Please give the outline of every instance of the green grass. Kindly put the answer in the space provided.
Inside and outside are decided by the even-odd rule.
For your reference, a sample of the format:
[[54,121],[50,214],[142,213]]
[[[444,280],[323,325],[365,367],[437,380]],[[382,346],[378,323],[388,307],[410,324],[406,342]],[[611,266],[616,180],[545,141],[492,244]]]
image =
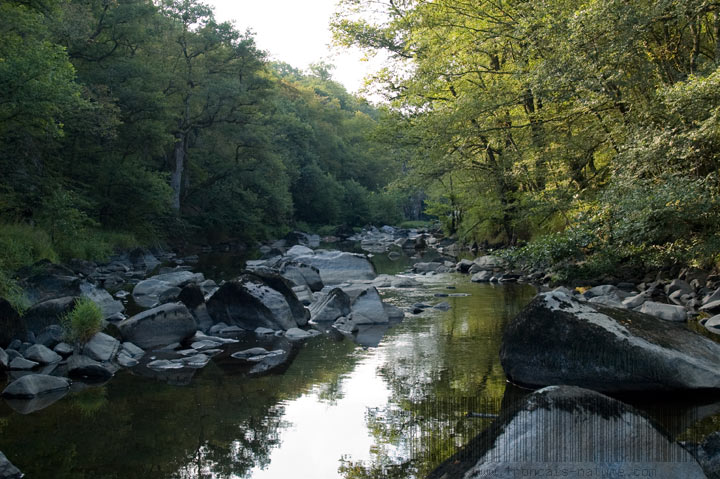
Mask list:
[[434,222],[428,221],[413,220],[415,221],[405,221],[399,224],[399,227],[406,229],[417,229],[428,228],[432,226]]
[[102,312],[99,306],[88,298],[83,298],[77,301],[73,310],[68,313],[61,318],[61,323],[65,333],[65,340],[72,344],[83,345],[92,338],[95,334],[101,330],[102,322]]

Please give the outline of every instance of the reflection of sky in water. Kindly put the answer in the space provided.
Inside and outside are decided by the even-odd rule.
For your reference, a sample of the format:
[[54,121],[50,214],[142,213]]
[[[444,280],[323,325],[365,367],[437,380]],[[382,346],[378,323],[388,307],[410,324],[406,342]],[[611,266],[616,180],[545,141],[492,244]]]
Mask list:
[[372,408],[385,407],[390,397],[390,392],[382,378],[377,375],[377,369],[383,362],[381,350],[372,350],[341,383],[339,399],[331,402],[320,398],[317,388],[297,399],[284,403],[285,413],[283,419],[288,425],[281,438],[281,447],[272,451],[267,469],[254,469],[246,476],[255,479],[282,479],[292,477],[319,479],[339,477],[338,468],[341,456],[353,460],[369,460],[375,440],[366,423],[366,412]]

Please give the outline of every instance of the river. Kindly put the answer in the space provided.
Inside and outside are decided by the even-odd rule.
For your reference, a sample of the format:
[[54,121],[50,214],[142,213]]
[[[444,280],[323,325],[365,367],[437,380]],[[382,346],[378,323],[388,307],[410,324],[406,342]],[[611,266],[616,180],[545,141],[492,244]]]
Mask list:
[[[104,386],[80,387],[48,408],[24,416],[0,400],[0,449],[31,479],[100,478],[246,478],[257,479],[406,478],[423,477],[488,425],[499,411],[503,400],[517,391],[507,384],[498,357],[503,325],[530,301],[537,291],[529,285],[495,285],[470,283],[468,276],[446,274],[418,277],[424,286],[412,289],[384,289],[384,300],[405,308],[420,301],[430,305],[445,301],[451,306],[447,311],[431,308],[387,329],[369,328],[353,341],[342,336],[317,336],[299,347],[294,361],[284,373],[256,378],[245,377],[227,356],[233,351],[257,344],[252,337],[240,343],[191,376],[146,377],[123,370]],[[404,269],[410,260],[390,261],[380,254],[374,258],[379,273],[396,273]],[[704,421],[703,427],[713,429],[718,415]]]

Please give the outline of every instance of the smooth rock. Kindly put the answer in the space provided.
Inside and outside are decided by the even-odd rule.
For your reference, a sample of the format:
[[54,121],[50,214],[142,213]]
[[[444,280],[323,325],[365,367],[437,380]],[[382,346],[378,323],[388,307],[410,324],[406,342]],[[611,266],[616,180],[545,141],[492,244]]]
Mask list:
[[677,291],[681,291],[681,294],[689,294],[694,293],[694,288],[689,284],[685,281],[680,279],[675,279],[664,288],[665,292],[668,297]]
[[68,356],[74,352],[74,348],[70,344],[62,342],[56,345],[53,350],[62,356]]
[[26,359],[42,364],[50,364],[58,362],[62,360],[62,357],[60,355],[41,344],[36,344],[31,346],[25,351],[24,355]]
[[94,335],[83,347],[83,353],[92,359],[98,361],[109,361],[113,359],[120,349],[120,342],[116,339],[104,333],[100,332]]
[[375,287],[369,287],[358,296],[351,305],[351,313],[353,321],[357,324],[385,324],[389,322],[389,318],[385,310],[384,305],[378,291]]
[[433,306],[433,309],[435,309],[443,311],[447,311],[451,309],[451,305],[447,302],[441,302]]
[[237,326],[252,331],[259,327],[264,327],[276,330],[287,330],[298,325],[291,308],[283,294],[273,289],[259,279],[246,275],[237,280],[226,282],[220,288],[208,301],[206,305],[209,313],[215,321]]
[[182,362],[176,362],[168,360],[155,360],[150,362],[146,365],[148,369],[159,371],[174,370],[181,369],[185,367]]
[[314,267],[318,269],[323,285],[335,285],[350,280],[373,280],[376,276],[376,272],[371,262],[363,255],[337,251],[318,251],[311,255],[305,255],[294,258],[296,262]]
[[22,357],[16,357],[10,361],[9,368],[11,370],[22,370],[20,371],[30,370],[39,365],[37,362],[28,360]]
[[253,357],[262,356],[268,354],[269,352],[266,348],[258,347],[252,348],[236,352],[230,356],[237,359],[247,359]]
[[703,389],[720,389],[720,370],[717,365],[720,357],[720,345],[688,329],[682,324],[660,321],[653,317],[632,311],[613,309],[581,302],[560,292],[541,293],[515,318],[505,327],[500,355],[501,363],[509,379],[519,384],[536,387],[558,384],[575,385],[601,391],[637,391]]
[[259,327],[254,330],[254,334],[261,336],[274,334],[274,330],[267,328]]
[[89,299],[99,306],[103,315],[103,319],[107,319],[125,310],[123,303],[113,298],[111,294],[107,291],[99,288],[87,282],[82,282],[80,285],[81,295]]
[[117,356],[116,360],[119,365],[125,368],[130,368],[135,366],[140,363],[137,359],[133,358],[124,352],[122,352]]
[[305,326],[310,318],[310,312],[299,300],[292,289],[293,283],[274,271],[262,270],[262,269],[246,275],[240,278],[246,278],[250,280],[257,278],[271,289],[280,293],[289,307],[296,325],[301,326]]
[[67,366],[68,370],[68,376],[73,377],[86,378],[96,380],[107,380],[113,376],[113,371],[106,366],[99,362],[94,360],[87,356],[83,355],[74,354],[68,358]]
[[351,311],[351,301],[349,296],[340,288],[333,288],[321,301],[311,304],[310,308],[311,320],[314,322],[332,322],[343,316],[347,316]]
[[487,270],[483,270],[477,273],[476,273],[471,277],[471,281],[477,283],[490,282],[490,280],[493,276],[493,275],[492,271]]
[[705,475],[697,461],[678,444],[673,442],[648,419],[632,407],[590,390],[566,386],[552,386],[534,392],[515,404],[505,408],[495,422],[460,451],[428,475],[428,479],[478,478],[490,477],[505,479],[536,476],[535,472],[543,472],[543,477],[610,477],[617,478],[632,477],[644,470],[650,477],[665,478],[704,479]]
[[315,336],[311,331],[307,331],[297,328],[292,328],[286,331],[285,336],[288,340],[293,341],[298,341],[306,339]]
[[657,317],[666,321],[679,322],[684,322],[687,318],[687,311],[684,307],[680,306],[654,302],[648,301],[643,303],[641,307],[640,312]]
[[293,258],[295,257],[307,255],[313,255],[314,251],[310,248],[300,245],[295,245],[286,252],[286,256]]
[[218,347],[222,345],[222,343],[214,341],[208,340],[204,340],[200,341],[192,342],[191,347],[196,350],[200,351],[208,349],[213,349]]
[[179,294],[181,290],[180,288],[190,283],[199,283],[204,281],[204,276],[200,273],[193,273],[189,271],[177,271],[175,272],[158,275],[139,282],[134,288],[132,294],[134,299],[137,304],[143,307],[149,308],[154,306],[160,302],[161,297],[170,298]]
[[446,269],[443,263],[437,262],[420,262],[413,265],[413,272],[418,273],[423,273],[445,271]]
[[37,374],[32,374],[21,377],[9,384],[2,393],[2,396],[16,398],[33,398],[48,393],[70,389],[70,383],[69,379],[53,376]]
[[477,267],[483,270],[491,271],[498,268],[504,268],[506,263],[503,259],[496,256],[490,255],[486,255],[477,258],[473,261]]
[[129,356],[136,359],[144,356],[145,352],[144,350],[133,343],[128,341],[122,342],[122,346],[121,352],[125,352]]
[[148,349],[176,342],[180,342],[194,335],[197,329],[196,321],[192,315],[182,303],[169,303],[143,312],[127,319],[117,324],[124,341],[129,341],[144,349]]

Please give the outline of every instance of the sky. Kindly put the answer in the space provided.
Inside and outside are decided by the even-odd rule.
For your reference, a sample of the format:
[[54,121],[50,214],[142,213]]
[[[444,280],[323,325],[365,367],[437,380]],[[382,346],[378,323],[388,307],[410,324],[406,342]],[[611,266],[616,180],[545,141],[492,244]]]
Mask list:
[[363,55],[358,49],[350,50],[331,47],[332,37],[329,28],[329,23],[336,6],[337,0],[204,0],[214,8],[217,21],[232,21],[241,32],[249,28],[255,32],[255,40],[258,47],[268,53],[270,59],[282,61],[302,70],[307,69],[309,65],[322,60],[334,64],[333,78],[344,85],[350,92],[357,93],[362,86],[364,77],[380,68],[381,60],[362,61]]

